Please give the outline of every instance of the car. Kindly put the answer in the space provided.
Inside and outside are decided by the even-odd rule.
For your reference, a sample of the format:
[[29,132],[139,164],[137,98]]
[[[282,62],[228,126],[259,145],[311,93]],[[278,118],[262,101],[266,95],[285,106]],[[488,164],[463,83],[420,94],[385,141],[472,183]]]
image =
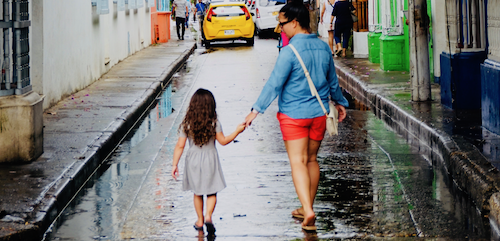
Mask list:
[[249,6],[251,13],[253,13],[256,32],[260,35],[264,31],[271,31],[275,29],[278,24],[278,15],[281,8],[285,5],[286,1],[282,0],[279,1],[275,0],[248,0],[247,3]]
[[204,44],[206,48],[210,48],[212,42],[216,41],[237,40],[245,40],[249,46],[254,46],[254,35],[255,27],[250,12],[243,1],[226,1],[220,2],[210,3],[205,15],[202,28],[203,30],[203,37],[202,44]]

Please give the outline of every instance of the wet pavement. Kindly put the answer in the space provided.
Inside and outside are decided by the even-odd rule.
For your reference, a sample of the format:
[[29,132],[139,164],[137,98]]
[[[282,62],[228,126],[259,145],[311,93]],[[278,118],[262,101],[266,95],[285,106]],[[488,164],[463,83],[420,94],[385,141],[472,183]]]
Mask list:
[[173,74],[179,69],[195,47],[194,41],[172,42],[151,46],[128,57],[115,66],[99,80],[83,90],[69,96],[44,112],[44,154],[33,163],[20,165],[1,165],[0,172],[0,240],[39,240],[41,236],[98,166],[123,138],[134,124],[149,107]]
[[[317,224],[319,229],[317,235],[305,234],[300,230],[300,221],[292,218],[290,212],[300,205],[293,186],[288,160],[275,115],[277,108],[276,102],[231,144],[218,148],[228,188],[218,193],[218,202],[214,215],[217,236],[210,239],[196,232],[193,227],[196,218],[192,202],[192,194],[181,190],[181,181],[174,181],[170,176],[173,148],[177,140],[177,128],[185,112],[188,98],[198,88],[207,88],[214,93],[218,107],[218,116],[226,133],[231,131],[241,122],[259,93],[274,65],[272,59],[276,57],[274,41],[258,39],[254,49],[237,45],[216,45],[210,53],[198,49],[188,61],[186,68],[177,75],[172,82],[171,104],[175,111],[166,117],[161,115],[163,103],[152,109],[140,126],[114,153],[100,173],[93,178],[94,182],[72,203],[49,235],[50,240],[235,240],[325,240],[355,238],[371,239],[386,238],[397,240],[420,237],[444,240],[468,239],[473,240],[491,240],[491,232],[488,219],[479,214],[471,200],[455,186],[446,174],[420,153],[421,144],[409,143],[378,118],[364,105],[352,102],[355,108],[348,110],[348,116],[340,126],[340,136],[326,137],[320,150],[321,181],[315,206],[318,216]],[[266,52],[265,61],[258,57]],[[181,158],[180,168],[182,174],[183,162]]]
[[[480,127],[472,112],[454,112],[440,106],[437,86],[433,86],[433,103],[416,103],[409,102],[408,73],[383,71],[364,60],[348,58],[336,60],[338,74],[349,93],[359,101],[341,126],[341,136],[324,140],[319,157],[322,170],[321,185],[315,205],[318,214],[318,235],[306,235],[300,229],[300,221],[290,218],[290,212],[299,206],[291,180],[288,162],[275,116],[277,109],[275,104],[232,144],[218,148],[228,187],[218,195],[218,204],[214,216],[218,240],[323,240],[347,238],[386,238],[425,237],[446,240],[466,239],[477,240],[494,240],[498,213],[498,171],[490,165],[498,159],[496,149],[498,138]],[[0,240],[37,240],[53,220],[58,218],[47,234],[47,240],[111,240],[130,239],[203,240],[192,227],[195,220],[191,193],[181,191],[181,183],[170,178],[171,157],[176,139],[176,129],[184,113],[187,99],[197,88],[208,88],[216,97],[219,117],[226,133],[243,120],[270,74],[277,56],[276,41],[271,39],[258,40],[253,48],[238,44],[215,45],[211,51],[200,49],[191,57],[185,70],[167,87],[165,83],[189,54],[194,40],[177,41],[175,37],[169,43],[150,47],[130,57],[115,67],[101,80],[59,103],[44,114],[45,136],[45,153],[40,159],[29,165],[1,167]],[[143,121],[112,154],[107,156],[125,136],[139,118]],[[88,182],[64,213],[60,213],[90,175]],[[171,97],[156,96],[163,87],[172,88]],[[105,159],[105,163],[92,175],[95,168]],[[153,108],[146,116],[141,116],[144,110]]]

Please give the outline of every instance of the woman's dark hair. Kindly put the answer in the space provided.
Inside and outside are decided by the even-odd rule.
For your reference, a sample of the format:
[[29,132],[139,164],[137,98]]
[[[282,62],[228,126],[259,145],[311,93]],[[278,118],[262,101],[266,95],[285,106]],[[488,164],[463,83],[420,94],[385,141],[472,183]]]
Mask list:
[[200,146],[207,144],[210,139],[216,135],[216,129],[215,131],[217,117],[215,100],[213,94],[209,91],[201,88],[196,91],[192,97],[185,117],[181,124],[181,128],[183,129],[187,136],[193,139],[195,145]]
[[292,1],[286,4],[285,6],[281,8],[280,12],[284,13],[284,15],[289,21],[295,19],[303,29],[310,31],[310,23],[309,12],[307,8],[303,3],[302,0],[292,0]]

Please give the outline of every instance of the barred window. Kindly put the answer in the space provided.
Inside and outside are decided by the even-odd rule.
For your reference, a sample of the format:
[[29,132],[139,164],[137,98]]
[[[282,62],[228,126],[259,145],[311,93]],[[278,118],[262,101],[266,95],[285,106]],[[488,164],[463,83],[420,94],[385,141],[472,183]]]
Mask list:
[[448,31],[450,43],[449,42],[451,48],[459,49],[480,50],[484,50],[486,45],[485,26],[485,0],[446,0],[447,20],[447,25],[450,29]]

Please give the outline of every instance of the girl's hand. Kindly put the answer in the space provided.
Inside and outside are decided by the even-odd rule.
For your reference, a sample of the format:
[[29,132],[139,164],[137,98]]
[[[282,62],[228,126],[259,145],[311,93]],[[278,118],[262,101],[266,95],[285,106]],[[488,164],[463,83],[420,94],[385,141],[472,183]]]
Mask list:
[[243,132],[246,128],[246,124],[244,123],[242,123],[238,125],[236,129],[237,132],[239,133]]
[[177,177],[179,176],[178,170],[178,166],[177,165],[173,165],[175,166],[172,166],[172,169],[171,174],[173,178],[177,181]]

